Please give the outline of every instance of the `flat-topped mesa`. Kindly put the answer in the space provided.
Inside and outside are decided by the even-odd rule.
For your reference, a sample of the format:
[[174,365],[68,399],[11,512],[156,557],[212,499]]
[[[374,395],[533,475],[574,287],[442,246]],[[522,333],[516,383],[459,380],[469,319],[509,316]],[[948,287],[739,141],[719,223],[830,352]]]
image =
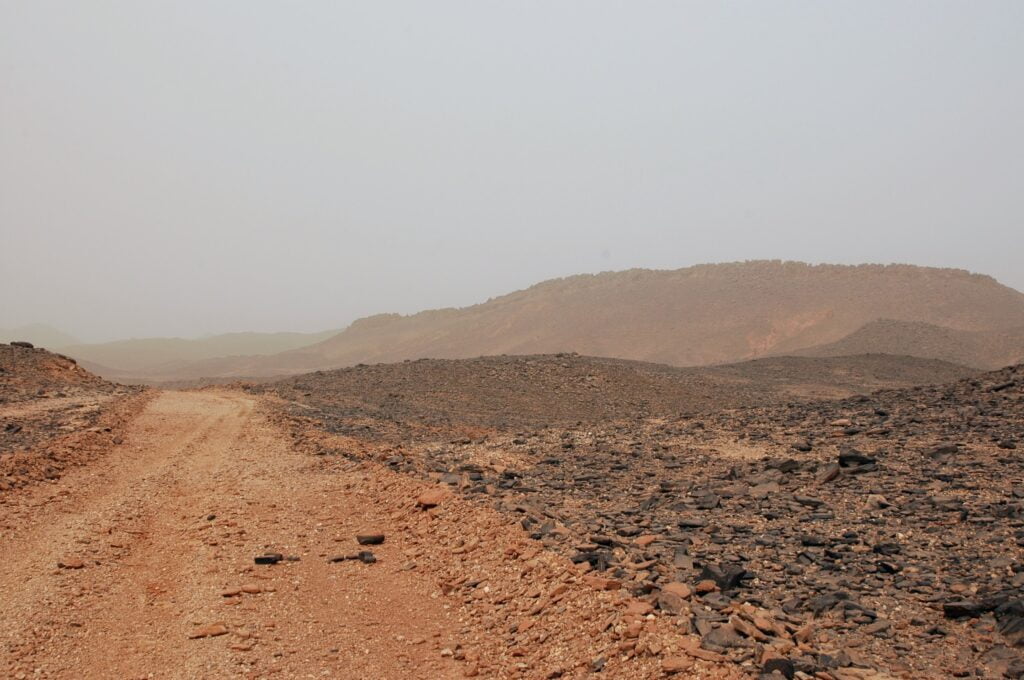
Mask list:
[[[586,355],[622,358],[685,366],[732,362],[836,342],[879,318],[927,324],[962,332],[1003,331],[1024,327],[1024,295],[988,277],[959,270],[896,265],[812,265],[790,262],[758,261],[696,266],[672,271],[632,270],[554,279],[468,307],[426,311],[406,316],[387,314],[365,318],[325,341],[299,350],[207,369],[240,375],[255,376],[422,358],[460,358],[506,354],[538,354],[573,351]],[[990,367],[1000,358],[986,354],[975,365]],[[897,353],[884,347],[872,350]]]

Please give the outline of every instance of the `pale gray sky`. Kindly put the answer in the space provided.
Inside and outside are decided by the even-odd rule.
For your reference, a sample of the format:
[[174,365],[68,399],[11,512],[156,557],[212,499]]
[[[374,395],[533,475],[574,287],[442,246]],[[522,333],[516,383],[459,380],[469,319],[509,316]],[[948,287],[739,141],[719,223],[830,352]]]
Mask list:
[[853,263],[894,261],[969,268],[1024,290],[1024,1],[608,2],[597,1],[336,2],[0,0],[0,327],[45,321],[88,339],[248,330],[313,330],[336,327],[371,313],[469,304],[551,277],[629,267],[675,268],[701,262],[765,258]]

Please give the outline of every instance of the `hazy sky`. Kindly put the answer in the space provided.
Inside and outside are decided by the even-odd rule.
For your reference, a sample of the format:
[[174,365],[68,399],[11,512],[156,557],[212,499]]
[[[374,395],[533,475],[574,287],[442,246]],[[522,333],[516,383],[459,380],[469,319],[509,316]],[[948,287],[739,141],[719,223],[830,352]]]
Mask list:
[[895,261],[968,268],[1024,290],[1024,1],[938,2],[604,2],[596,1],[337,2],[0,0],[0,327],[45,321],[87,339],[250,330],[320,330],[372,313],[469,304],[555,276],[634,267],[675,268],[701,262],[772,258],[851,263]]

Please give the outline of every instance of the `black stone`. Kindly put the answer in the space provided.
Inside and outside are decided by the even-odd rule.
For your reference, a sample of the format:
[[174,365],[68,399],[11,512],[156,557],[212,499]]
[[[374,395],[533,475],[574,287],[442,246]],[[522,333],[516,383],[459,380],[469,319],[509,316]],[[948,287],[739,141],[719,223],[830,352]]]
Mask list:
[[766,674],[770,674],[774,672],[778,672],[788,679],[792,679],[795,674],[795,667],[793,662],[787,658],[779,657],[768,659],[762,666],[762,671]]
[[838,456],[838,462],[840,466],[846,468],[872,464],[876,462],[876,459],[865,455],[856,449],[852,448],[846,448],[841,450]]
[[943,604],[943,613],[946,618],[962,618],[967,617],[974,618],[994,609],[993,603],[982,601],[972,601],[963,600]]
[[827,545],[827,539],[821,536],[808,534],[805,534],[800,537],[801,544],[804,546],[817,547],[821,547]]
[[713,580],[721,590],[728,590],[740,587],[742,579],[747,578],[747,571],[738,565],[717,565],[705,564],[702,569],[698,580]]

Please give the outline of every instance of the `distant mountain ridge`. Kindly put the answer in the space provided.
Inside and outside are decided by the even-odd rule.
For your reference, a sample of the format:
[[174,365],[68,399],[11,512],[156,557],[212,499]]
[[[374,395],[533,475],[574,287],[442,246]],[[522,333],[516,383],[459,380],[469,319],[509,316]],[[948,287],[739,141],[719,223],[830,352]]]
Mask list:
[[981,369],[996,369],[1024,361],[1024,327],[1000,330],[964,331],[918,322],[882,319],[869,323],[847,336],[835,342],[797,350],[791,354],[808,357],[831,357],[873,353],[908,354],[923,358],[936,359]]
[[227,360],[232,357],[248,357],[270,355],[314,344],[337,334],[337,329],[315,333],[230,333],[192,339],[176,338],[148,338],[123,340],[104,343],[61,346],[46,345],[79,361],[84,367],[108,379],[129,380],[171,374],[208,359]]
[[13,328],[0,328],[0,343],[8,343],[14,341],[26,341],[42,347],[53,348],[79,344],[79,340],[73,336],[49,325],[36,323]]
[[506,354],[539,354],[567,352],[685,366],[725,363],[781,354],[836,342],[879,318],[919,323],[960,331],[1011,331],[1024,326],[1024,295],[986,276],[960,270],[901,265],[813,265],[797,262],[757,261],[701,265],[675,270],[632,270],[554,279],[470,307],[430,310],[407,316],[384,314],[359,320],[340,333],[317,344],[267,357],[207,360],[187,368],[180,377],[221,376],[274,376],[367,363],[390,362],[421,358],[461,358]]

